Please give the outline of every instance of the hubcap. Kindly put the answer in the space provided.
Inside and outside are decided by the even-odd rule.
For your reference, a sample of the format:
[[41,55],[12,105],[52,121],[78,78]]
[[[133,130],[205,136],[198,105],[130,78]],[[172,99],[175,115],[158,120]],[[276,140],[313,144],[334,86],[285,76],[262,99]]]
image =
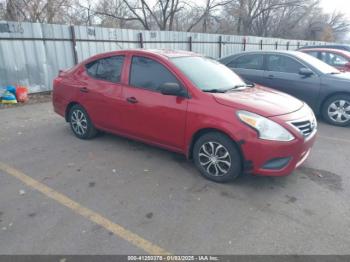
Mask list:
[[230,155],[228,151],[224,146],[217,142],[205,142],[201,147],[199,151],[199,162],[204,169],[212,176],[221,176],[226,175],[229,170],[231,166],[231,159]]
[[77,109],[78,110],[74,110],[71,116],[71,124],[73,129],[75,133],[81,136],[83,136],[87,131],[87,119],[85,115],[81,110]]
[[343,123],[349,121],[350,119],[350,102],[345,100],[337,100],[330,104],[328,108],[328,116],[334,121],[339,123]]

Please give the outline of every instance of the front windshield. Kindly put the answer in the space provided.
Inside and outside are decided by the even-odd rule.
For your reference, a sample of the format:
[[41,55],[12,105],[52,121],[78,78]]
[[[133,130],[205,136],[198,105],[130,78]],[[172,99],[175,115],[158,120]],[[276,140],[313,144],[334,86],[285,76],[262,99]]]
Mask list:
[[298,52],[298,56],[303,60],[318,70],[322,73],[325,74],[339,73],[341,72],[337,69],[314,57],[310,55],[300,52]]
[[224,65],[210,58],[197,56],[199,57],[181,57],[171,58],[172,62],[189,78],[196,87],[204,91],[213,90],[224,91],[238,87],[241,87],[246,85],[240,77]]

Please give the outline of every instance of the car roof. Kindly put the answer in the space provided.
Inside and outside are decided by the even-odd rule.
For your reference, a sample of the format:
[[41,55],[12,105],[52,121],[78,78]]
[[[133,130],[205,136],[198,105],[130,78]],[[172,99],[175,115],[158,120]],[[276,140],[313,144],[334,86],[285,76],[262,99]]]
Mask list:
[[284,50],[259,50],[255,51],[246,51],[230,55],[227,56],[222,58],[223,59],[224,59],[236,56],[247,54],[284,54],[297,55],[301,53],[300,51]]
[[329,48],[336,49],[345,50],[349,51],[350,49],[350,45],[346,44],[328,44],[324,45],[320,45],[304,46],[299,48],[298,50],[306,49],[323,48]]
[[305,56],[309,57],[310,55],[300,51],[284,50],[270,50],[272,51],[265,50],[267,51],[261,50],[257,50],[259,51],[246,51],[236,54],[225,57],[219,60],[220,62],[225,64],[229,63],[234,59],[242,55],[246,55],[253,54],[251,55],[264,54],[275,54],[291,56],[292,57],[303,60],[304,61],[306,57]]
[[[326,63],[323,62],[318,59],[303,52],[299,51],[279,50],[274,50],[268,51],[261,50],[257,51],[253,51],[243,52],[229,56],[223,58],[219,60],[222,63],[227,65],[229,63],[233,60],[239,58],[240,56],[252,54],[253,55],[261,54],[262,55],[276,54],[280,55],[284,55],[296,58],[300,62],[309,66],[313,69],[318,73],[320,74],[324,74],[323,72],[318,69],[318,65],[312,64],[315,62],[320,63],[322,63],[327,66]],[[314,62],[313,62],[310,60],[314,60]],[[329,64],[328,67],[330,67]]]
[[104,58],[111,56],[126,55],[126,54],[145,55],[149,54],[168,59],[170,58],[181,57],[192,57],[196,56],[199,57],[203,57],[203,55],[193,52],[181,50],[163,49],[144,49],[141,48],[137,49],[125,49],[107,52],[97,54],[90,57],[82,61],[80,64],[87,64],[94,61],[99,59]]
[[348,51],[338,49],[328,48],[306,48],[301,50],[299,50],[303,52],[304,51],[311,51],[315,52],[316,51],[332,52],[336,53],[343,54],[348,57],[350,57],[350,52]]
[[132,54],[134,53],[139,55],[146,54],[151,54],[167,58],[181,57],[196,56],[201,56],[203,55],[199,54],[193,52],[181,50],[163,49],[143,49],[139,48],[141,49],[126,49],[108,52],[98,54],[89,58],[88,60],[93,60],[97,58],[110,56],[124,54]]
[[176,57],[193,56],[200,56],[202,55],[193,52],[182,50],[164,49],[137,49],[133,50],[129,50],[132,52],[133,51],[138,51],[138,52],[142,51],[142,52],[155,54],[163,56],[170,58]]
[[299,51],[289,50],[258,50],[256,51],[246,51],[243,53],[278,53],[291,54],[295,54],[299,53]]

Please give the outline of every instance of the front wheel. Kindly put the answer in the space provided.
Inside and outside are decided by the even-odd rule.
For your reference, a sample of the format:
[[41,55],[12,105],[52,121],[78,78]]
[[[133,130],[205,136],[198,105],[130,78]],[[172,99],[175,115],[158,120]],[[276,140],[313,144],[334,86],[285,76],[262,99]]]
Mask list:
[[350,96],[348,95],[335,95],[326,100],[326,101],[323,106],[322,111],[323,118],[329,123],[333,125],[340,126],[346,126],[350,124]]
[[97,132],[97,131],[91,121],[86,111],[82,106],[78,105],[75,105],[70,109],[69,114],[69,120],[71,128],[73,132],[78,138],[83,139],[90,139],[96,136]]
[[227,182],[232,180],[236,178],[241,172],[242,167],[240,154],[234,143],[230,138],[223,134],[218,132],[211,132],[201,136],[195,143],[193,151],[193,156],[195,165],[203,176],[208,179],[212,180],[216,182]]

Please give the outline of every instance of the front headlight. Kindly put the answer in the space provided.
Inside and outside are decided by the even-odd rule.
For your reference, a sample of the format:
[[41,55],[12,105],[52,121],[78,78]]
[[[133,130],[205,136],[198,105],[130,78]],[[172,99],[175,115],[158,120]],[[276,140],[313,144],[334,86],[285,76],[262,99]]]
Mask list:
[[239,111],[238,110],[237,115],[242,122],[255,129],[259,134],[259,138],[262,139],[266,140],[283,141],[290,141],[294,139],[294,136],[287,130],[283,127],[277,123],[268,119],[257,114],[246,111]]

